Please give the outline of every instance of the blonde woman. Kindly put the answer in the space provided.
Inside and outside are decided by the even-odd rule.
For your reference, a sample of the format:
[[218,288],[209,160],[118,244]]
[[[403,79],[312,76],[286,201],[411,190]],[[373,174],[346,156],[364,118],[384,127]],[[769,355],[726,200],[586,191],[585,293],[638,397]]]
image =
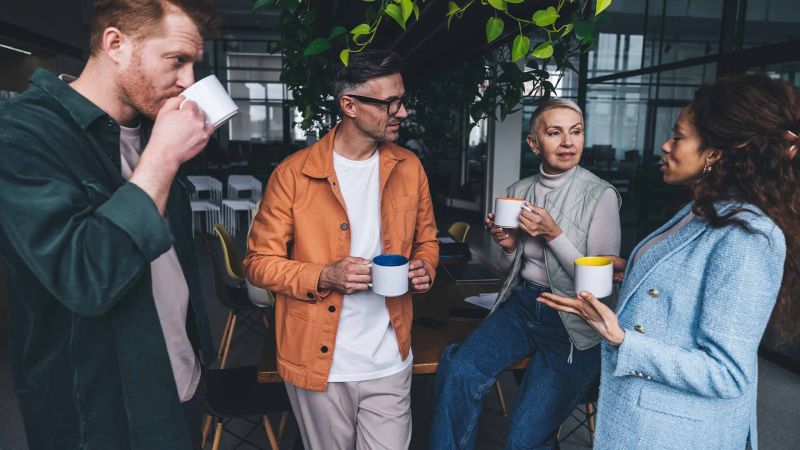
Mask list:
[[477,422],[483,398],[505,368],[529,356],[531,360],[523,380],[512,415],[506,448],[556,448],[556,430],[582,398],[599,372],[599,336],[582,318],[570,313],[561,313],[535,301],[544,291],[574,296],[573,263],[575,258],[591,254],[618,254],[620,244],[619,195],[612,186],[578,165],[584,147],[584,122],[580,107],[568,100],[557,99],[544,102],[532,115],[527,143],[542,162],[539,173],[518,182],[508,188],[506,196],[526,199],[530,211],[522,211],[518,230],[503,229],[492,223],[493,217],[490,213],[485,222],[495,241],[502,249],[498,264],[508,274],[493,312],[463,344],[450,347],[443,352],[436,378],[436,406],[429,447],[435,449],[474,449]]

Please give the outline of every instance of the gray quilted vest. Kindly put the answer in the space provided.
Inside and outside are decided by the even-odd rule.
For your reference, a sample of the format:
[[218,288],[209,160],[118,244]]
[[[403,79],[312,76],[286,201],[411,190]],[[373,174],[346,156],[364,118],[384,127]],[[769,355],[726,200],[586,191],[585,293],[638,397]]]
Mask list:
[[[581,254],[586,255],[588,231],[599,198],[606,189],[613,188],[617,194],[618,202],[621,206],[621,197],[613,186],[578,165],[571,177],[561,186],[547,193],[542,204],[572,243]],[[579,350],[586,350],[598,344],[601,338],[583,319],[573,313],[559,312],[560,316],[572,343]],[[545,245],[544,256],[551,289],[557,295],[568,297],[575,297],[574,284],[569,274],[559,263],[554,253]],[[520,233],[511,269],[499,293],[493,312],[510,296],[512,289],[521,283],[520,271],[522,264],[525,239],[529,237],[524,233]],[[540,204],[535,197],[535,185],[541,175],[537,174],[514,183],[507,190],[507,197],[523,198],[534,204]]]

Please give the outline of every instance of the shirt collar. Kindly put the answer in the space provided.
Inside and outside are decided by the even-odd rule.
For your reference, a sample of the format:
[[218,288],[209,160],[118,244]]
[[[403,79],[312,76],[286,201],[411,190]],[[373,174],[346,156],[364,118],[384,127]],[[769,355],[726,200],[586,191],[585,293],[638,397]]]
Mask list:
[[[46,70],[39,68],[33,74],[29,81],[34,84],[46,92],[64,107],[65,109],[82,129],[86,130],[94,121],[101,117],[108,116],[105,112],[71,87],[64,81]],[[66,75],[64,78],[70,80],[75,79]]]

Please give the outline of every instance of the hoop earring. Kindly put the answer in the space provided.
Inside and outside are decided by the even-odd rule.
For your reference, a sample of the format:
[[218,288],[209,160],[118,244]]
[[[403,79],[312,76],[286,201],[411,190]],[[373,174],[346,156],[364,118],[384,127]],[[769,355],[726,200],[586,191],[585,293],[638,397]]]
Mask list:
[[702,173],[703,175],[707,175],[711,173],[712,171],[712,166],[706,163],[703,168]]

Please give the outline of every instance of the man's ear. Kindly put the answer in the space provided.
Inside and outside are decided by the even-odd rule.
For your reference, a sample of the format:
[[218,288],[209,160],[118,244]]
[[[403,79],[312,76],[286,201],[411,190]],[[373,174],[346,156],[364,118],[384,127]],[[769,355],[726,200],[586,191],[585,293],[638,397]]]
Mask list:
[[101,43],[101,50],[108,55],[108,57],[118,64],[120,64],[130,55],[131,51],[130,47],[133,43],[132,40],[116,27],[109,27],[104,30]]
[[358,108],[357,103],[350,97],[346,95],[339,96],[339,105],[341,110],[343,114],[351,118],[357,117],[358,113]]

